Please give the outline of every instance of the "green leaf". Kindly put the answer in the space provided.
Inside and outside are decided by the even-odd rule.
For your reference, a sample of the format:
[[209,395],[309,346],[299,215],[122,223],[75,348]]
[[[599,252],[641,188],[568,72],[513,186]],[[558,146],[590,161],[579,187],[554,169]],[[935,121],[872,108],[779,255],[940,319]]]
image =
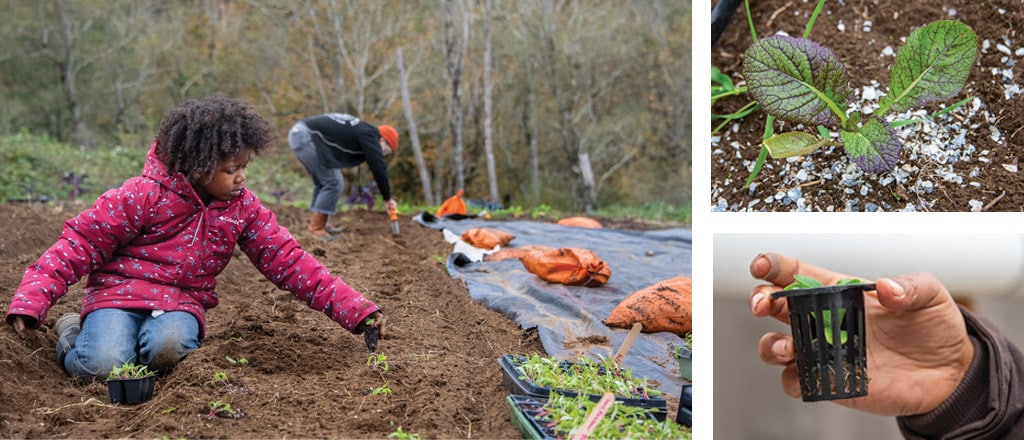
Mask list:
[[778,134],[764,141],[764,145],[768,150],[771,156],[775,159],[806,155],[820,148],[822,145],[817,137],[809,133],[792,131]]
[[756,41],[745,53],[743,72],[748,84],[748,91],[768,113],[787,121],[812,125],[822,125],[832,128],[839,128],[847,118],[845,113],[852,91],[848,83],[844,66],[832,51],[807,39],[777,35]]
[[974,31],[968,26],[960,22],[946,20],[933,22],[913,31],[907,39],[906,44],[897,52],[889,84],[889,94],[882,99],[876,115],[883,115],[890,107],[897,111],[904,111],[933,101],[951,98],[960,92],[966,82],[977,55],[978,38]]
[[[833,345],[833,338],[831,314],[831,310],[822,310],[822,324],[826,341],[829,345]],[[840,330],[840,343],[844,345],[847,341],[847,332],[844,330]],[[839,325],[841,326],[846,310],[845,308],[840,308],[838,313],[839,319]]]
[[783,290],[789,290],[811,288],[823,287],[823,283],[816,279],[807,276],[799,275],[794,275],[794,282],[786,286]]
[[866,172],[879,173],[890,171],[895,168],[901,148],[901,144],[898,138],[890,127],[888,123],[876,117],[872,117],[857,131],[840,130],[840,137],[849,158]]

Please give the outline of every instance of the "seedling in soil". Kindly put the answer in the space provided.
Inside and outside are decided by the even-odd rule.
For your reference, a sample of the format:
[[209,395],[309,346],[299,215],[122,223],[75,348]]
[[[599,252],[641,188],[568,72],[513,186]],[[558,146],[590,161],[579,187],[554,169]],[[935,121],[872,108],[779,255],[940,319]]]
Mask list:
[[225,356],[226,360],[230,363],[234,365],[237,364],[246,365],[250,362],[246,359],[248,358],[241,357],[237,359],[235,359],[229,356]]
[[387,356],[382,353],[377,353],[369,356],[367,361],[367,365],[376,369],[383,373],[389,371],[389,365],[387,361]]
[[[962,90],[976,57],[978,42],[976,34],[969,26],[956,21],[940,20],[914,30],[897,53],[890,78],[887,95],[880,100],[878,108],[868,115],[855,110],[849,114],[852,92],[845,67],[831,50],[808,39],[777,35],[757,40],[745,53],[743,73],[747,80],[749,92],[771,116],[796,124],[821,127],[816,134],[799,131],[786,132],[766,137],[764,145],[773,158],[806,155],[826,145],[843,146],[850,160],[866,172],[881,173],[895,168],[902,146],[890,123],[882,118],[891,110],[903,112],[933,102],[951,98]],[[839,142],[833,142],[830,130],[837,130]]]
[[392,438],[400,440],[419,440],[420,438],[419,434],[413,433],[409,433],[403,432],[402,428],[400,425],[395,431],[389,434],[387,438]]
[[207,384],[214,385],[220,384],[222,383],[226,385],[230,384],[228,381],[227,376],[225,372],[215,372],[212,378]]
[[370,395],[381,395],[388,396],[392,395],[392,390],[385,381],[385,384],[380,387],[374,389],[370,391]]
[[215,417],[234,419],[242,418],[246,415],[242,410],[235,408],[229,403],[221,400],[209,402],[207,406],[208,411],[206,413],[207,418],[211,419]]

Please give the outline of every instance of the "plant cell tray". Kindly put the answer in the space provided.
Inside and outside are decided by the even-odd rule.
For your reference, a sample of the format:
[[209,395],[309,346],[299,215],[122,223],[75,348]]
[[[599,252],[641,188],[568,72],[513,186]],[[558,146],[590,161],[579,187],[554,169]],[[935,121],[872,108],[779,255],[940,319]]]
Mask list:
[[[548,387],[538,385],[523,374],[522,370],[517,367],[528,359],[521,355],[511,355],[507,354],[498,359],[503,372],[502,386],[513,395],[528,396],[546,399],[552,391],[571,397],[574,397],[581,393],[575,391]],[[658,421],[664,421],[667,414],[667,401],[663,398],[649,398],[638,395],[627,397],[617,395],[615,399],[626,405],[640,407],[650,410]],[[560,361],[563,371],[569,372],[575,363],[571,361]],[[601,394],[588,394],[589,399],[596,402],[600,400]]]
[[[567,436],[556,433],[552,419],[542,408],[547,404],[548,399],[531,396],[515,395],[508,395],[506,399],[510,407],[510,418],[512,423],[522,434],[524,439],[537,440],[546,440],[563,439]],[[652,420],[657,421],[654,413],[650,412],[643,413]]]

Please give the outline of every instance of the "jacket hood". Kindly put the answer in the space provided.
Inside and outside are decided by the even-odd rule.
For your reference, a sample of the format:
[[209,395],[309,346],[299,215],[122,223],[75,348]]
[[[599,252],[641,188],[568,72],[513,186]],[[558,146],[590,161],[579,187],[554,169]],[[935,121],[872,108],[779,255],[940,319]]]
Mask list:
[[185,175],[179,172],[171,176],[168,172],[166,166],[157,156],[156,151],[156,140],[151,145],[146,157],[143,169],[142,176],[155,180],[163,187],[174,193],[178,194],[185,199],[190,199],[199,200],[198,195]]

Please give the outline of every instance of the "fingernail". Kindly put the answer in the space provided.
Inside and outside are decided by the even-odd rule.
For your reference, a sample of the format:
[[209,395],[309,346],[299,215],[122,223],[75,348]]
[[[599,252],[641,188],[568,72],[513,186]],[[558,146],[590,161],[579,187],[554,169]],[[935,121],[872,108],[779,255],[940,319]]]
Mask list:
[[776,355],[782,357],[787,355],[787,348],[788,342],[785,338],[775,341],[772,345],[772,352]]
[[906,291],[902,285],[893,280],[889,279],[883,279],[883,281],[887,283],[892,290],[894,299],[902,299],[906,295]]
[[764,301],[765,295],[762,293],[757,293],[752,296],[750,307],[752,311],[756,311],[756,309],[759,304],[763,299]]

